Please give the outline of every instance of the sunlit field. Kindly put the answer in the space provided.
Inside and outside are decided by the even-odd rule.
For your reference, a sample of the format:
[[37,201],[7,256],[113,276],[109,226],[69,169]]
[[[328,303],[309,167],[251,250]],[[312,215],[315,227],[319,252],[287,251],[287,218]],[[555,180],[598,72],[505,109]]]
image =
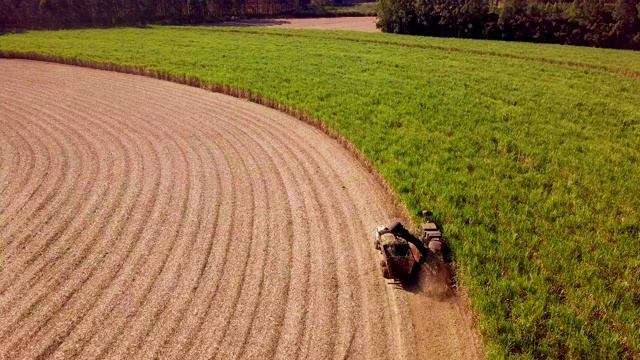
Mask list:
[[490,357],[555,358],[632,358],[640,355],[640,65],[640,53],[635,52],[548,45],[410,37],[378,34],[247,28],[181,27],[153,27],[24,33],[0,36],[0,51],[6,56],[37,54],[57,60],[74,59],[152,70],[245,90],[302,111],[328,125],[355,144],[390,183],[413,214],[424,207],[433,210],[453,250],[458,282],[469,294]]

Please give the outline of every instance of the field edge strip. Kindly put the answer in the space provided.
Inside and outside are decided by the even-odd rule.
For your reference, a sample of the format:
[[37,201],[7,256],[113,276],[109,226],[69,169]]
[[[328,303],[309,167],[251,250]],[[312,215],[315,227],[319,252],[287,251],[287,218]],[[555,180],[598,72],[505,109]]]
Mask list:
[[[321,131],[326,135],[335,140],[353,156],[374,178],[389,199],[391,214],[400,221],[409,224],[414,231],[420,231],[419,226],[410,214],[406,205],[400,199],[397,192],[360,149],[345,137],[325,123],[301,110],[261,95],[250,90],[203,80],[193,76],[172,74],[166,71],[150,70],[141,67],[121,65],[112,63],[40,54],[31,52],[20,52],[0,50],[0,59],[15,59],[48,62],[141,76],[167,81],[198,88],[250,101],[284,113],[308,124]],[[482,314],[474,310],[471,304],[471,297],[463,283],[457,282],[455,293],[463,305],[465,314],[469,317],[475,333],[479,340],[482,353],[486,354],[487,349],[483,334],[478,327]],[[454,277],[457,272],[459,264],[453,264]]]
[[308,124],[318,129],[331,138],[335,140],[356,158],[384,189],[385,195],[390,196],[392,215],[409,224],[416,229],[418,228],[405,205],[400,199],[397,193],[386,179],[353,143],[320,120],[296,108],[276,101],[249,90],[202,80],[196,77],[184,75],[176,75],[163,71],[149,70],[142,67],[128,66],[96,61],[45,55],[34,53],[26,53],[0,50],[0,58],[9,59],[17,59],[49,62],[128,74],[143,76],[190,86],[250,101],[284,113]]
[[490,50],[467,49],[460,47],[429,44],[407,43],[390,40],[367,39],[361,38],[353,38],[345,36],[322,36],[298,33],[270,32],[263,32],[259,30],[237,29],[213,29],[209,31],[230,33],[234,33],[258,35],[265,35],[288,37],[294,37],[318,39],[329,39],[367,44],[396,46],[404,48],[413,48],[425,50],[431,50],[456,53],[479,56],[487,56],[517,60],[528,61],[540,64],[554,65],[576,70],[587,70],[634,79],[640,79],[640,72],[633,70],[628,70],[617,68],[613,68],[602,65],[584,63],[568,60],[561,60],[515,54],[503,53],[498,51]]

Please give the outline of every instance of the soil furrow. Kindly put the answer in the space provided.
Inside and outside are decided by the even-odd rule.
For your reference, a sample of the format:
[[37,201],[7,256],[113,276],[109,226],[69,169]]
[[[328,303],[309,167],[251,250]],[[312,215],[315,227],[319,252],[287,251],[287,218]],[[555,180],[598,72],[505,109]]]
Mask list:
[[[309,182],[309,179],[322,178],[318,183],[328,183],[332,176],[326,177],[317,169],[321,167],[314,162],[309,167],[306,171],[307,177],[305,181]],[[300,154],[298,158],[287,160],[291,163],[298,163],[302,164],[303,159],[315,159],[316,155],[312,155],[303,147],[299,148],[295,147],[291,147],[291,154]],[[333,211],[325,211],[329,213],[338,213],[337,220],[341,224],[336,226],[331,226],[332,228],[343,229],[349,229],[341,219],[347,217],[348,211],[333,209]],[[332,198],[336,198],[336,192],[344,192],[344,186],[340,184],[334,186],[334,193],[328,196]],[[261,136],[267,138],[276,137],[276,132],[269,133],[269,126],[260,126],[264,131],[270,134]],[[348,330],[341,327],[340,329],[349,335],[345,336],[346,340],[352,338],[353,330]],[[296,142],[291,139],[278,142],[281,144],[295,144]],[[351,250],[347,249],[341,249],[341,253],[351,254]],[[340,236],[332,233],[329,237],[335,239]],[[312,143],[305,142],[305,145],[312,145],[308,148],[313,149],[314,147]],[[361,220],[347,220],[347,223],[358,222]],[[363,239],[362,231],[360,235],[355,237],[357,239]],[[348,272],[357,271],[352,268],[346,271]],[[350,309],[350,312],[357,312],[357,309]],[[282,133],[282,137],[287,138],[286,133]],[[264,121],[257,121],[256,124],[262,124]],[[335,203],[344,204],[344,201],[338,201]],[[327,218],[321,222],[328,223]],[[338,246],[341,246],[341,242],[337,241]],[[328,164],[332,163],[329,161],[324,161]],[[265,119],[257,119],[260,120],[267,120]],[[379,342],[380,339],[375,340]]]
[[[25,174],[18,173],[23,167],[19,166],[21,157],[18,148],[22,145],[14,139],[20,135],[12,129],[10,130],[10,123],[4,117],[0,119],[0,204],[2,204],[10,198],[3,196],[5,190],[9,187],[11,183],[18,182],[26,182],[29,176]],[[2,108],[3,101],[0,99],[0,113],[6,115],[10,114],[7,108]],[[32,156],[27,156],[28,159],[33,159],[33,149],[28,149]],[[21,143],[26,143],[23,138]],[[11,194],[11,190],[6,193]]]
[[[72,281],[66,282],[63,288],[67,288],[77,281],[84,281],[86,278],[75,276]],[[102,217],[103,216],[107,216],[111,214],[116,207],[107,207],[106,212],[102,212]],[[124,169],[119,172],[127,175],[131,175],[127,165],[119,167]],[[92,256],[91,265],[95,267],[96,261],[96,253],[94,249]],[[75,271],[81,270],[83,275],[86,274],[86,270],[82,271],[83,266],[81,266],[77,262]],[[92,230],[98,231],[102,231],[104,224],[100,223]],[[113,177],[113,174],[110,178],[108,174],[104,174],[104,178],[112,181],[117,179]],[[66,249],[65,252],[69,252],[73,253],[78,248],[74,248],[70,249]],[[111,196],[108,200],[114,200],[118,199],[118,197]],[[78,289],[82,284],[73,286],[74,289]],[[132,189],[135,187],[129,186],[125,186],[123,187]],[[88,214],[91,215],[96,216],[96,215],[100,216],[101,214],[97,213],[98,214]],[[72,289],[70,294],[73,295],[75,290]],[[55,254],[58,258],[62,255],[59,254]],[[120,156],[126,160],[127,156]],[[97,201],[101,201],[99,195]],[[92,249],[91,244],[87,248]],[[56,311],[50,311],[54,314],[56,314]],[[109,182],[103,181],[106,185]],[[93,240],[93,236],[88,238]],[[84,258],[81,255],[80,259]],[[48,265],[49,268],[53,266]],[[90,204],[93,201],[89,201]],[[82,242],[81,245],[85,245]],[[63,260],[69,260],[68,258]],[[75,264],[71,264],[72,267]],[[101,192],[97,191],[98,194]],[[95,192],[93,195],[96,196]],[[79,216],[80,218],[83,216]]]
[[[253,157],[259,156],[263,153],[264,147],[261,147],[261,151],[258,151],[257,153],[250,155]],[[252,138],[248,139],[246,143],[250,143],[257,140],[260,140],[260,136],[256,139],[252,137]],[[241,134],[243,135],[247,135],[246,131],[239,128]],[[234,118],[232,122],[226,122],[231,125],[236,122],[237,119]],[[258,277],[260,281],[264,277],[260,274],[259,274],[255,277]],[[270,174],[267,172],[268,173],[263,173],[263,176],[268,178]],[[273,211],[267,210],[267,212],[270,216],[273,215]],[[276,247],[277,249],[278,244],[271,244],[270,248]],[[236,339],[237,336],[229,336],[226,338],[232,339]],[[280,239],[283,237],[277,236],[271,238],[275,239]],[[283,250],[279,252],[287,253],[286,248],[282,248],[284,249]],[[237,331],[238,327],[235,326],[231,328]],[[227,354],[224,356],[228,355],[233,357],[237,355],[231,354]],[[283,218],[279,218],[279,222],[282,222]],[[190,101],[187,99],[183,99],[183,101]],[[276,188],[272,188],[272,194],[274,192],[273,190]],[[282,268],[287,268],[283,264]],[[237,139],[238,134],[235,134]],[[278,191],[275,191],[275,193],[278,193]],[[244,323],[246,324],[246,319]],[[260,162],[257,163],[260,164]],[[260,288],[259,285],[258,288]],[[287,245],[289,244],[284,244]]]
[[[319,280],[323,277],[329,278],[330,283],[319,284],[316,282],[312,287],[317,295],[313,299],[318,303],[310,306],[314,309],[325,308],[336,309],[337,294],[339,290],[336,283],[338,277],[336,271],[337,266],[333,262],[334,257],[332,240],[339,234],[331,234],[328,225],[334,224],[341,215],[336,213],[329,207],[330,211],[317,211],[317,223],[323,224],[321,232],[312,237],[319,240],[309,244],[317,247],[314,253],[321,256],[314,261],[321,267],[316,269],[315,277],[312,271],[311,276]],[[274,139],[270,142],[274,148],[285,157],[283,163],[291,164],[296,170],[304,169],[301,173],[302,177],[296,181],[307,190],[303,190],[319,209],[323,209],[323,199],[318,193],[319,186],[315,186],[314,178],[322,175],[320,173],[312,174],[305,169],[305,162],[310,161],[295,154],[304,151],[301,146],[296,146],[292,149],[283,144],[279,138],[246,120],[248,118],[242,117],[244,127],[254,128],[258,138]],[[311,323],[310,327],[325,326],[335,329],[339,327],[334,324],[338,313],[334,311],[330,314],[322,314],[317,316],[321,323]],[[317,353],[313,355],[305,354],[305,357],[331,357],[330,353]],[[332,339],[323,339],[325,343],[330,343],[323,351],[333,351]],[[315,344],[323,342],[307,338]],[[318,331],[315,333],[326,333],[326,331]],[[296,141],[287,142],[295,145]],[[325,252],[327,247],[331,253]],[[297,139],[298,143],[303,139]],[[258,120],[255,124],[259,124]]]
[[[61,150],[57,150],[57,158],[51,158],[50,149],[40,135],[40,131],[30,131],[29,123],[21,112],[14,115],[12,123],[6,122],[7,127],[13,127],[16,133],[24,140],[24,144],[29,147],[29,155],[20,157],[25,160],[25,165],[17,164],[19,168],[26,170],[24,175],[18,173],[17,175],[24,178],[24,183],[14,180],[12,188],[7,189],[4,204],[0,204],[4,210],[0,217],[0,233],[10,239],[8,245],[17,244],[19,241],[9,234],[15,233],[16,229],[22,230],[20,225],[26,224],[26,215],[17,216],[25,206],[37,207],[41,202],[34,201],[29,205],[29,201],[43,192],[42,188],[50,188],[58,186],[62,183],[63,173],[55,168],[62,166],[60,156]],[[48,141],[53,141],[58,149],[62,149],[62,145],[53,138]],[[4,290],[4,284],[0,284],[0,295]],[[56,186],[46,186],[51,182]],[[21,119],[25,125],[20,124]]]
[[[16,191],[19,191],[29,180],[29,170],[34,167],[33,163],[35,151],[32,145],[16,129],[12,128],[8,117],[4,119],[4,115],[8,115],[12,113],[7,110],[2,112],[3,116],[0,120],[1,127],[10,140],[2,144],[9,147],[8,154],[5,159],[13,158],[13,162],[8,160],[2,164],[2,172],[6,172],[8,176],[5,182],[2,195],[0,193],[0,209],[5,209],[13,198]],[[3,293],[6,286],[11,283],[5,282],[3,286],[1,281],[16,274],[16,271],[10,270],[7,263],[18,254],[9,248],[9,238],[4,235],[2,230],[13,218],[6,215],[2,210],[0,214],[0,300],[3,296]],[[22,165],[25,161],[29,162],[29,165]]]
[[[116,210],[131,208],[123,205],[127,203],[127,197],[138,198],[139,186],[131,182],[137,173],[135,165],[131,165],[129,144],[125,145],[116,137],[110,136],[105,140],[104,133],[98,132],[91,138],[92,142],[98,139],[96,147],[105,159],[102,159],[104,167],[100,173],[101,183],[100,190],[94,188],[94,192],[83,201],[94,205],[79,213],[77,219],[85,223],[76,233],[90,240],[78,246],[71,246],[58,253],[49,266],[68,268],[74,275],[69,281],[65,281],[57,292],[63,294],[64,301],[60,302],[55,309],[48,310],[52,315],[40,329],[36,336],[44,342],[49,341],[53,343],[48,346],[32,346],[30,351],[35,356],[40,351],[45,354],[51,353],[62,343],[62,339],[68,339],[69,335],[81,320],[92,307],[84,295],[91,287],[92,277],[99,272],[101,263],[108,255],[114,239],[121,230],[110,227],[102,221],[96,223],[95,218],[109,219],[113,213],[120,213],[119,218],[122,219],[129,215]],[[99,145],[111,143],[117,144],[115,149],[104,148]],[[100,128],[97,123],[84,131],[91,134],[91,129]],[[99,161],[101,156],[96,156],[92,161]],[[128,194],[118,188],[133,191]],[[91,109],[83,109],[87,113],[91,113]],[[82,123],[92,122],[85,118]],[[97,293],[91,291],[92,295]]]
[[[247,340],[256,317],[256,312],[263,298],[264,285],[265,279],[270,274],[267,270],[275,266],[286,271],[285,274],[272,274],[275,276],[287,278],[289,266],[288,260],[291,253],[290,244],[282,239],[288,239],[292,232],[290,204],[291,196],[287,194],[289,190],[296,190],[287,188],[285,178],[290,170],[286,167],[275,163],[268,151],[268,145],[256,140],[254,136],[243,126],[234,125],[238,120],[234,112],[234,119],[233,124],[229,122],[229,128],[234,130],[232,136],[246,139],[247,144],[253,144],[250,150],[250,155],[260,167],[260,174],[266,181],[265,189],[269,189],[271,196],[265,196],[268,208],[263,212],[269,216],[262,221],[265,229],[263,234],[259,234],[258,241],[262,250],[260,255],[252,257],[258,259],[259,263],[255,270],[248,274],[254,283],[246,286],[246,304],[242,304],[236,310],[237,314],[249,314],[244,316],[234,316],[234,323],[231,327],[232,333],[226,335],[226,341],[231,344],[235,342],[238,346],[227,346],[223,344],[222,348],[232,348],[233,352],[225,351],[217,355],[221,358],[240,357],[246,349]],[[283,284],[268,284],[267,289],[280,292]],[[273,320],[279,317],[278,311],[271,311],[268,316]],[[269,334],[263,332],[260,336],[265,337]],[[272,331],[273,326],[269,326],[267,331]]]
[[[124,327],[131,326],[138,313],[145,304],[153,285],[158,278],[173,248],[173,241],[182,211],[181,200],[185,194],[175,189],[184,189],[184,180],[179,181],[176,166],[178,162],[177,158],[182,157],[181,150],[170,141],[165,144],[168,134],[154,126],[146,126],[144,117],[136,117],[136,132],[145,136],[151,135],[151,152],[157,161],[151,169],[159,172],[157,179],[158,186],[154,187],[154,193],[150,195],[153,200],[153,207],[140,215],[144,222],[139,228],[131,228],[140,236],[133,237],[129,246],[117,261],[117,271],[112,280],[114,286],[109,285],[101,295],[99,308],[101,316],[109,314],[109,328],[101,328],[92,334],[84,351],[95,356],[107,355],[114,347],[110,345],[122,338]],[[121,112],[127,110],[114,105],[113,110]],[[116,119],[122,126],[127,117]],[[129,240],[130,236],[125,233],[123,237]],[[132,107],[137,108],[136,103],[129,103]],[[177,219],[173,216],[174,212],[179,215]]]
[[[286,167],[287,167],[287,162],[283,160],[282,164],[278,165],[279,168]],[[247,124],[242,124],[240,131],[244,134],[248,134],[243,130]],[[282,304],[277,304],[280,305],[280,311],[278,312],[282,313],[284,309],[281,305]],[[235,124],[237,119],[233,119],[234,121],[228,123],[231,125]],[[278,249],[278,244],[272,244],[272,247],[274,247]],[[270,329],[270,333],[273,333],[273,329],[269,327],[265,327]],[[265,346],[263,346],[258,349],[264,350]],[[258,138],[254,139],[257,141],[261,139],[259,136]],[[272,289],[277,288],[274,286],[269,287]],[[217,119],[220,121],[224,121],[224,119]],[[288,244],[283,244],[288,247],[290,245]],[[275,239],[280,239],[280,237],[276,237]],[[280,252],[285,252],[285,250],[281,250]],[[281,219],[278,223],[282,223]],[[302,228],[306,230],[306,226]],[[264,334],[263,334],[261,338],[264,338]],[[292,187],[288,187],[287,190],[288,190]],[[284,268],[287,266],[281,266]],[[271,314],[271,312],[268,313]],[[202,105],[204,104],[199,104]]]
[[[321,223],[327,223],[327,221],[321,221],[323,220],[319,221],[319,223],[323,224]],[[318,238],[322,238],[322,236],[318,236]]]
[[[25,191],[14,199],[14,203],[9,208],[6,216],[15,219],[2,230],[6,236],[13,239],[12,243],[18,247],[24,245],[24,238],[31,234],[41,232],[41,225],[48,222],[55,216],[65,216],[59,211],[52,210],[64,204],[69,197],[77,180],[76,178],[69,179],[70,172],[69,167],[81,166],[83,164],[70,160],[70,153],[77,152],[77,145],[72,138],[61,129],[52,129],[56,116],[50,113],[41,115],[47,117],[46,121],[34,122],[27,120],[35,113],[39,113],[32,108],[37,106],[19,101],[15,106],[22,116],[16,117],[14,126],[27,131],[26,138],[29,139],[33,137],[39,138],[46,147],[48,142],[54,141],[60,149],[52,160],[57,167],[50,168],[39,175],[29,175],[30,179],[36,180],[32,187],[25,187]],[[36,160],[41,154],[36,153]],[[44,230],[52,231],[51,227]],[[44,133],[49,136],[41,137]],[[50,179],[49,174],[55,175]],[[30,227],[37,228],[31,231]],[[35,96],[30,96],[27,101]],[[61,225],[54,221],[55,225]],[[15,215],[21,213],[20,217]]]
[[[138,182],[138,178],[143,178],[145,163],[142,159],[132,161],[141,154],[140,149],[145,147],[139,147],[133,139],[142,138],[140,132],[133,130],[131,135],[127,135],[125,123],[113,128],[120,128],[121,136],[130,140],[122,147],[125,151],[124,157],[133,169],[128,172],[129,177],[124,180],[126,187],[135,191],[125,197],[123,211],[118,213],[115,223],[120,223],[124,220],[133,220],[129,223],[125,223],[121,225],[134,225],[129,227],[121,226],[110,229],[113,231],[107,235],[112,240],[107,244],[113,247],[113,241],[120,238],[129,239],[137,239],[142,232],[145,223],[138,220],[147,218],[148,212],[154,209],[160,182],[159,177],[151,177],[152,181],[148,182],[146,186]],[[131,254],[131,249],[138,243],[120,243],[121,248],[127,250],[123,252],[110,252],[107,248],[102,260],[107,264],[115,264],[107,267],[112,271],[105,271],[99,272],[97,277],[93,277],[94,267],[88,276],[89,281],[83,290],[96,289],[93,295],[93,304],[98,306],[91,306],[91,310],[99,309],[104,317],[105,309],[99,304],[99,300],[104,300],[104,292],[112,289],[109,285],[118,284],[114,280],[126,258]],[[146,148],[155,160],[146,163],[146,168],[154,168],[155,164],[159,163],[157,153],[149,143]],[[71,330],[77,326],[81,327],[88,322],[95,322],[95,313],[86,319],[80,318]],[[84,341],[93,334],[85,332],[83,334]],[[112,109],[112,114],[118,111]],[[76,343],[76,348],[82,347]],[[104,276],[111,276],[105,280]],[[111,131],[106,128],[105,132]],[[75,308],[71,307],[70,312]],[[131,149],[138,150],[132,152]]]
[[[196,145],[195,150],[202,149],[198,154],[198,163],[200,170],[196,176],[204,188],[198,200],[201,211],[198,215],[196,228],[199,230],[195,233],[190,253],[185,265],[188,279],[180,284],[180,288],[174,292],[178,295],[173,298],[172,303],[163,310],[163,320],[150,327],[145,342],[152,351],[151,358],[166,357],[170,350],[172,341],[175,337],[176,328],[181,324],[193,302],[198,289],[206,285],[201,282],[207,262],[207,258],[211,255],[213,245],[213,230],[216,226],[219,214],[220,207],[217,200],[220,195],[221,179],[216,169],[219,163],[212,151],[202,140],[200,135],[191,135],[190,140]],[[207,174],[213,174],[213,185],[208,184],[211,176]],[[211,200],[210,204],[207,199]]]
[[[314,159],[315,165],[308,170],[324,175],[320,183],[326,185],[331,183],[333,193],[345,197],[349,200],[336,202],[342,209],[333,211],[340,214],[337,227],[350,233],[345,238],[352,240],[350,248],[346,242],[336,242],[336,246],[341,248],[341,253],[348,254],[349,259],[342,261],[353,265],[354,261],[348,261],[352,259],[366,267],[368,263],[370,268],[377,270],[377,258],[371,256],[375,253],[370,247],[370,238],[373,228],[376,224],[375,219],[369,218],[368,225],[364,225],[363,221],[367,220],[354,214],[366,214],[366,207],[354,210],[355,204],[359,204],[362,200],[351,197],[352,192],[346,191],[349,183],[344,181],[341,172],[348,172],[346,177],[353,176],[349,166],[342,166],[343,159],[335,158],[334,149],[322,149],[317,145],[322,145],[321,141],[309,141],[310,146],[303,149],[301,156],[310,159]],[[392,307],[389,302],[381,299],[375,299],[374,304],[384,304],[381,308],[369,310],[384,315],[388,307]],[[362,303],[347,311],[352,314],[370,305]],[[297,142],[294,134],[286,133],[282,137],[290,137],[289,141],[283,141],[283,143],[290,144]],[[344,288],[362,288],[362,280],[354,284],[350,283]],[[349,268],[347,272],[355,274],[362,268],[358,266]],[[380,338],[369,338],[367,343],[380,343]],[[371,182],[371,179],[362,178],[358,182],[360,187],[362,183]],[[344,339],[355,338],[347,332],[341,337]],[[389,344],[400,344],[402,339],[391,340]],[[356,292],[347,294],[347,298],[360,294]],[[373,293],[365,298],[369,300],[376,298]],[[377,348],[378,351],[390,353],[392,349],[385,350]],[[383,332],[378,328],[373,334],[379,335]],[[348,348],[355,348],[350,339]],[[403,353],[398,353],[393,357],[402,357]],[[370,323],[364,322],[363,326],[368,327]],[[388,317],[382,321],[391,321]],[[378,219],[378,223],[388,220],[382,220]],[[385,199],[380,199],[383,205]],[[392,294],[393,298],[399,294]]]
[[[226,166],[226,158],[220,151],[209,145],[202,145],[207,151],[208,155],[212,159],[211,164],[216,167],[211,173],[216,175],[215,185],[211,190],[213,194],[208,197],[210,204],[213,209],[211,215],[203,214],[203,226],[199,236],[203,242],[203,247],[200,261],[193,264],[195,268],[194,281],[187,298],[181,302],[182,309],[171,311],[178,313],[174,319],[169,321],[170,326],[159,326],[157,330],[152,333],[150,343],[154,344],[162,341],[162,345],[155,350],[161,353],[162,357],[175,358],[181,353],[184,347],[189,347],[188,342],[189,337],[188,332],[200,327],[199,319],[203,319],[205,304],[211,303],[202,297],[210,294],[207,290],[217,287],[218,282],[211,281],[212,265],[218,257],[214,250],[217,244],[215,234],[220,222],[221,214],[226,208],[223,202],[223,197],[230,199],[231,180],[229,176],[224,176],[221,172],[228,174],[231,170]],[[200,249],[196,247],[192,250],[196,252]],[[189,314],[189,310],[193,309],[194,313]]]
[[[43,162],[47,167],[50,159],[41,140],[36,134],[28,140],[24,137],[19,128],[15,128],[16,119],[23,116],[8,105],[12,102],[12,97],[5,95],[9,94],[4,88],[0,93],[0,106],[2,117],[0,117],[2,128],[6,131],[11,131],[13,141],[4,144],[8,146],[13,145],[10,152],[15,154],[13,162],[4,162],[2,171],[7,173],[10,177],[4,185],[3,196],[0,196],[0,209],[8,209],[10,202],[14,201],[18,195],[17,193],[30,191],[35,185],[27,185],[30,180],[34,182],[41,178],[38,176],[31,176],[32,170],[37,167],[35,160],[47,159]],[[2,234],[4,229],[9,223],[6,219],[10,218],[11,213],[3,211],[0,215],[0,234]],[[42,149],[39,151],[35,149],[33,144],[34,140]]]
[[[434,359],[480,357],[457,298],[438,303],[423,292],[412,293],[385,283],[379,272],[376,252],[371,246],[373,227],[398,217],[381,184],[351,152],[318,129],[282,113],[249,102],[187,86],[142,77],[54,64],[14,60],[0,60],[3,75],[0,127],[0,233],[0,358],[338,358],[397,359],[433,355]],[[420,316],[430,315],[427,331]],[[425,334],[438,340],[425,344]]]
[[[298,189],[299,185],[292,178],[292,168],[287,162],[278,162],[278,158],[274,157],[270,148],[271,143],[248,132],[241,122],[236,127],[257,144],[256,150],[267,157],[268,161],[263,171],[272,183],[267,185],[273,195],[269,197],[271,209],[268,213],[269,217],[267,221],[268,230],[267,237],[263,239],[266,255],[258,274],[259,280],[257,300],[253,306],[251,316],[247,321],[247,325],[242,336],[241,345],[235,357],[266,358],[273,358],[277,342],[273,341],[281,328],[287,306],[279,302],[275,303],[268,300],[276,298],[277,294],[288,293],[291,280],[293,249],[289,239],[296,239],[294,228],[305,230],[310,224],[306,223],[302,226],[296,226],[299,219],[294,220],[291,208],[295,208],[301,195]],[[250,343],[252,339],[263,339],[262,343],[252,347]],[[279,278],[285,280],[275,284],[269,281],[274,278]],[[306,237],[303,237],[294,242],[302,243]],[[302,211],[306,211],[306,204],[302,204]],[[309,201],[305,199],[304,203]]]
[[[327,223],[327,222],[326,218],[325,220],[321,221],[321,223]],[[295,143],[295,141],[287,141],[287,143]],[[335,236],[331,235],[333,236],[329,236],[329,238],[336,238],[336,236]],[[257,121],[256,124],[258,124],[262,121]],[[246,127],[246,124],[242,124],[243,127]],[[333,211],[328,211],[329,213],[333,213]],[[293,151],[297,151],[300,152],[297,149]],[[267,136],[268,139],[271,136]],[[251,122],[248,123],[251,124]],[[306,178],[305,181],[307,181]],[[340,186],[337,187],[340,188]],[[340,216],[337,217],[340,218]],[[258,119],[261,120],[263,119]],[[349,338],[348,335],[347,337]],[[342,217],[344,217],[343,215]],[[338,226],[337,228],[339,228]],[[341,204],[341,201],[340,202]]]
[[[164,233],[168,235],[166,251],[162,251],[158,270],[144,271],[145,267],[136,275],[139,277],[152,275],[143,296],[138,302],[141,306],[129,316],[140,320],[122,325],[127,327],[126,337],[124,331],[120,332],[120,337],[115,341],[123,344],[109,346],[121,351],[111,352],[109,357],[128,358],[132,356],[137,347],[136,342],[143,334],[145,330],[157,320],[157,315],[163,305],[172,294],[175,288],[176,282],[171,280],[173,262],[178,261],[183,255],[183,247],[176,248],[179,239],[184,236],[182,232],[183,224],[187,224],[187,211],[191,194],[191,183],[188,178],[190,170],[188,163],[185,146],[179,141],[179,137],[173,136],[169,131],[158,126],[166,138],[161,140],[165,143],[169,142],[176,146],[174,154],[177,159],[170,167],[173,172],[174,183],[178,186],[173,188],[172,193],[179,194],[175,199],[175,204],[169,206],[172,212],[170,217],[171,221],[165,222],[165,229]],[[155,264],[158,260],[155,253],[149,256],[147,264]]]
[[[66,201],[58,212],[73,214],[85,213],[94,211],[99,199],[95,199],[96,193],[101,194],[96,189],[94,185],[98,174],[98,167],[104,167],[106,159],[100,159],[96,149],[96,145],[91,136],[86,137],[84,134],[92,134],[90,129],[82,130],[70,130],[70,132],[75,132],[78,137],[85,140],[80,142],[84,145],[78,147],[92,154],[86,159],[86,153],[80,156],[87,163],[90,171],[83,171],[83,177],[88,179],[83,181],[81,176],[79,183],[82,184],[81,191],[74,191],[72,197]],[[42,266],[52,266],[51,262],[44,259],[48,254],[58,254],[58,258],[65,244],[64,238],[69,237],[83,227],[87,219],[80,216],[73,216],[69,218],[58,227],[62,229],[59,233],[59,238],[54,247],[45,252],[41,250],[35,250],[29,251],[25,249],[21,252],[19,259],[28,265],[23,267],[23,271],[20,275],[22,279],[28,279],[32,274],[39,273]],[[39,243],[38,238],[46,242],[48,238],[46,234],[30,240],[29,245],[35,246]],[[82,199],[91,194],[95,201],[91,202],[87,205]],[[7,282],[13,282],[13,279],[7,278]],[[77,113],[71,114],[70,112],[69,116],[77,116]],[[30,232],[38,233],[37,229]],[[15,266],[20,266],[23,264],[16,264]],[[64,209],[69,207],[69,211]],[[85,209],[80,212],[80,208]],[[23,231],[28,233],[28,229]],[[26,256],[32,253],[30,257]]]
[[[72,199],[78,192],[73,188],[87,186],[80,186],[84,181],[85,185],[89,180],[82,180],[85,177],[94,175],[89,171],[85,171],[83,176],[79,176],[61,189],[51,189],[43,202],[38,198],[33,198],[31,202],[38,205],[32,208],[33,212],[23,210],[22,213],[28,214],[26,219],[32,219],[41,209],[44,214],[36,219],[28,220],[29,224],[38,223],[33,231],[28,227],[21,232],[28,234],[23,237],[31,240],[29,242],[21,241],[19,256],[13,258],[20,269],[20,263],[30,264],[46,252],[60,243],[64,229],[68,227],[72,219],[72,213],[79,205],[78,200],[71,203],[75,206],[65,206],[68,199]],[[10,309],[3,325],[10,326],[21,320],[27,310],[35,306],[35,302],[29,303],[35,298],[31,298],[27,301],[21,301],[17,306],[11,302],[1,302],[0,309]],[[81,158],[78,154],[82,146],[75,140],[67,140],[67,151],[63,150],[65,158]],[[17,297],[18,300],[23,296],[31,284],[10,279],[11,285],[5,289],[22,295]],[[81,161],[70,165],[69,170],[82,170],[84,166],[90,166],[91,162]],[[72,138],[67,129],[66,134],[62,136],[62,140]],[[52,275],[47,281],[55,281],[55,271]],[[55,211],[49,207],[56,205],[60,208]],[[23,236],[21,234],[13,236],[14,239]],[[13,261],[8,264],[9,268],[14,266]],[[47,205],[47,198],[53,203]],[[66,133],[58,128],[59,133]],[[76,154],[76,156],[70,156],[69,153]],[[12,237],[11,232],[7,237]],[[50,222],[50,226],[44,227]],[[55,125],[48,128],[54,128]]]

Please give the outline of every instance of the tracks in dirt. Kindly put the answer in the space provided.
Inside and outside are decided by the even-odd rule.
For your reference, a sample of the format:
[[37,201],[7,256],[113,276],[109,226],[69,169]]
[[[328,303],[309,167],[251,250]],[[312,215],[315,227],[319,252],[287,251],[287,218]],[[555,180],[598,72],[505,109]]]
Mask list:
[[[0,355],[8,358],[48,356],[70,357],[255,358],[411,358],[416,351],[411,301],[406,294],[385,284],[378,273],[376,257],[370,245],[371,230],[376,224],[390,220],[383,189],[349,152],[315,128],[276,111],[249,102],[176,84],[140,77],[60,65],[16,60],[0,60],[3,77],[0,87],[0,319]],[[438,320],[454,324],[460,316],[452,312]]]

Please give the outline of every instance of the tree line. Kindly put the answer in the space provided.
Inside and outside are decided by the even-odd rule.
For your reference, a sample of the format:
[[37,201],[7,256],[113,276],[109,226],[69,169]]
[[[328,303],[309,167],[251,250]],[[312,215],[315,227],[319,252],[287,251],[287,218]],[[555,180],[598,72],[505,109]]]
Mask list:
[[84,27],[104,27],[122,25],[139,25],[151,23],[183,24],[188,23],[202,23],[249,15],[262,14],[267,15],[291,11],[297,8],[300,0],[0,0],[0,29],[50,29]]
[[640,20],[639,16],[640,0],[380,0],[378,25],[384,32],[442,37],[451,37],[551,43],[640,50]]

